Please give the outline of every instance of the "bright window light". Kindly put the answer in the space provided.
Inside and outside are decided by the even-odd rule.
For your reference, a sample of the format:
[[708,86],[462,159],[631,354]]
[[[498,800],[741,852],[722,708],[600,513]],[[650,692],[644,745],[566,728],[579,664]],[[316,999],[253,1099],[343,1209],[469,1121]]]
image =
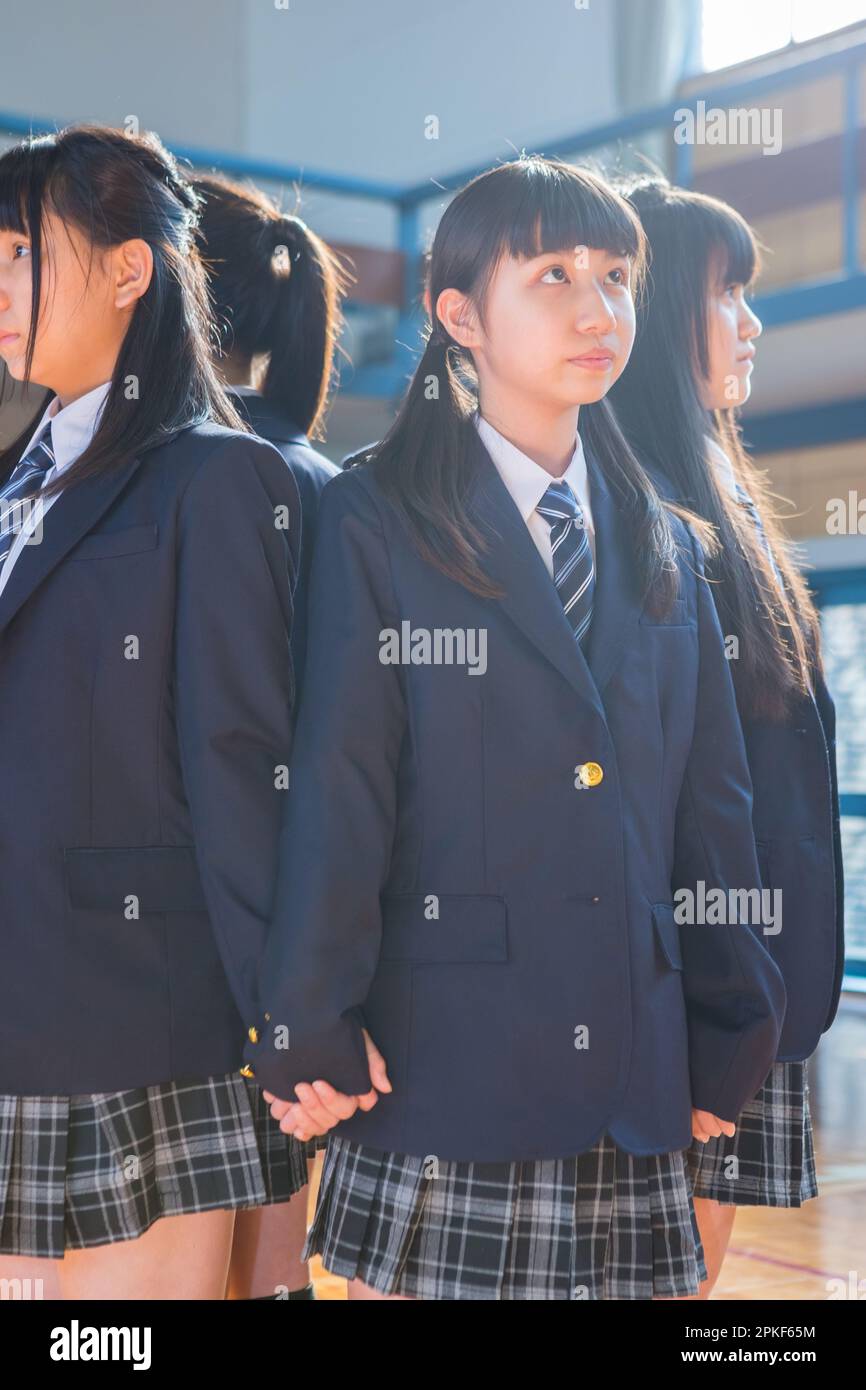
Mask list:
[[802,42],[839,29],[866,19],[866,0],[821,0],[820,4],[812,0],[793,0],[792,35],[795,42]]
[[702,64],[704,72],[718,70],[788,46],[791,42],[802,42],[866,19],[866,0],[758,0],[703,0],[702,29]]

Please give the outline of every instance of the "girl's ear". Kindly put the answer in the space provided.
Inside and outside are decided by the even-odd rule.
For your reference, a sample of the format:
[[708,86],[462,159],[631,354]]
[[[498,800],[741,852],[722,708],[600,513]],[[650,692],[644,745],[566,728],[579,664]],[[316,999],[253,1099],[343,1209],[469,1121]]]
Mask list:
[[130,307],[145,294],[150,284],[153,273],[153,253],[149,244],[142,239],[132,239],[123,243],[114,250],[112,269],[115,307],[121,309]]
[[481,345],[479,339],[479,327],[476,310],[469,297],[453,288],[441,291],[436,304],[436,315],[452,338],[462,347],[470,349]]

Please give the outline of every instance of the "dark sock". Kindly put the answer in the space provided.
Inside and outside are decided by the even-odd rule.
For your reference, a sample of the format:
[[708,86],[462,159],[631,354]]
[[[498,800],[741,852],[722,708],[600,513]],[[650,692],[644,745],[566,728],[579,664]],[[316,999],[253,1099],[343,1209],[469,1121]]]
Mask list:
[[263,1296],[241,1301],[316,1301],[314,1291],[313,1284],[309,1283],[301,1288],[295,1290],[291,1290],[285,1298],[278,1294]]

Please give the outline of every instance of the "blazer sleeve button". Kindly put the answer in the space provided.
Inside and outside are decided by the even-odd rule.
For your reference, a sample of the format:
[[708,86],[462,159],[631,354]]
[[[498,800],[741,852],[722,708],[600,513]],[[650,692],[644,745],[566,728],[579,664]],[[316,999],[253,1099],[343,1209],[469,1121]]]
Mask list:
[[259,1033],[255,1026],[250,1026],[248,1030],[248,1036],[251,1043],[256,1044],[259,1040]]
[[248,1078],[254,1078],[255,1074],[253,1068],[246,1062],[239,1070],[241,1075]]

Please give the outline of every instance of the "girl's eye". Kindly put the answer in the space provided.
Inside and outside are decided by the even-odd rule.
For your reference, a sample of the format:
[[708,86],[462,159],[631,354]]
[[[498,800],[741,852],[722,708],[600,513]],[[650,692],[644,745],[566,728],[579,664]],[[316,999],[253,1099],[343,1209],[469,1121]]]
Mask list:
[[[556,283],[560,284],[568,282],[567,274],[562,266],[557,265],[548,268],[541,277],[541,283]],[[565,278],[554,281],[548,281],[547,276],[557,273]]]
[[613,268],[608,274],[608,278],[613,277],[618,277],[613,281],[616,285],[624,287],[628,285],[628,276],[626,271],[621,268]]
[[13,259],[19,259],[18,252],[22,251],[26,254],[30,255],[30,249],[28,245],[24,243],[15,243],[13,246]]

